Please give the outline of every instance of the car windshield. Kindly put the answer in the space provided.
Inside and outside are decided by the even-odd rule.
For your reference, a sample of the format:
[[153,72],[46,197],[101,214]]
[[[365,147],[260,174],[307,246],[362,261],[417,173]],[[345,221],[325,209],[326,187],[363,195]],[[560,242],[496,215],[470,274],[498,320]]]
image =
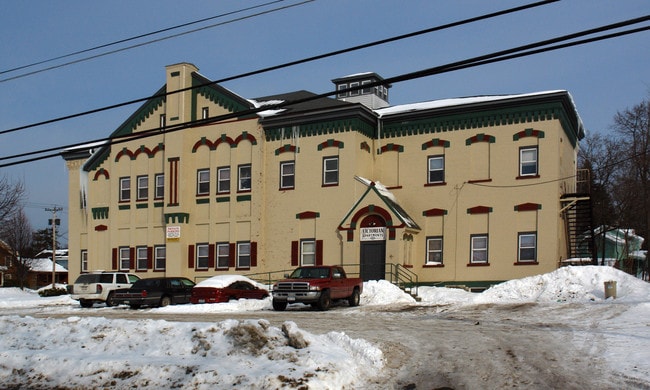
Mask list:
[[315,267],[303,267],[295,270],[289,277],[293,279],[304,278],[327,278],[329,275],[329,268]]

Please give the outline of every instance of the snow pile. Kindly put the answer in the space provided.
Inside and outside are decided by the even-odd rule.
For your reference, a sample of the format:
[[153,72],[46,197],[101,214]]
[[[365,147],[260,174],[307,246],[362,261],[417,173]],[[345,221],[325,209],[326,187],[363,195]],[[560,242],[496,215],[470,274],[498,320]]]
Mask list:
[[415,299],[393,284],[385,280],[381,280],[377,281],[369,281],[364,283],[363,291],[361,297],[360,303],[362,306],[371,305],[385,305],[399,303],[415,303]]
[[336,389],[363,383],[364,378],[375,376],[383,366],[383,354],[379,349],[362,340],[353,340],[341,333],[332,332],[324,335],[315,335],[301,331],[293,322],[285,322],[281,329],[270,325],[267,320],[247,321],[228,320],[217,324],[173,322],[146,320],[134,321],[97,318],[39,319],[10,316],[0,318],[0,334],[4,347],[0,355],[3,386],[38,387],[46,383],[52,387],[103,388],[131,388],[138,387],[161,388],[248,388],[271,389],[286,387],[305,387],[327,389]]
[[[0,288],[0,309],[7,308],[33,307],[59,305],[63,305],[67,306],[75,304],[78,305],[78,302],[73,300],[68,296],[66,295],[50,297],[40,297],[37,291],[27,289],[23,290],[11,287],[13,288]],[[66,288],[61,285],[56,285],[57,288],[61,287]],[[51,286],[46,287],[50,288]]]
[[617,299],[639,299],[647,300],[650,296],[649,284],[626,273],[611,267],[595,266],[586,266],[574,267],[568,266],[549,273],[510,281],[497,285],[476,296],[475,303],[538,302],[565,302],[569,301],[576,302],[596,301],[605,299],[604,285],[606,281],[615,281],[617,286]]

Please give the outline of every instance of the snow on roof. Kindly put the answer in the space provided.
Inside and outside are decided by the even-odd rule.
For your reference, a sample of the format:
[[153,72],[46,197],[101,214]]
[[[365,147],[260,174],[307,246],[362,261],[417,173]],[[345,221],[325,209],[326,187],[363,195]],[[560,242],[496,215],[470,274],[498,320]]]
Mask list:
[[344,76],[343,76],[337,79],[353,78],[356,77],[360,77],[374,74],[374,72],[361,72],[359,73],[352,74]]
[[[36,259],[31,259],[29,265],[30,263],[30,270],[33,272],[52,272],[53,268],[51,259],[41,258]],[[56,265],[55,272],[60,272],[65,273],[69,271],[58,263]]]
[[[252,99],[247,99],[255,108],[259,108],[267,106],[273,106],[284,103],[284,100],[271,100],[263,101]],[[285,111],[287,109],[271,109],[258,112],[257,115],[263,118],[276,115]]]
[[231,284],[238,281],[244,281],[259,287],[260,284],[244,276],[240,275],[218,275],[202,281],[196,284],[196,287],[205,287],[222,288],[226,287]]
[[388,107],[376,110],[375,111],[380,117],[386,115],[403,113],[431,109],[449,107],[472,104],[492,102],[527,97],[540,96],[562,92],[569,92],[562,90],[555,90],[551,91],[547,91],[532,93],[508,95],[492,95],[468,97],[443,99],[430,101],[407,104]]

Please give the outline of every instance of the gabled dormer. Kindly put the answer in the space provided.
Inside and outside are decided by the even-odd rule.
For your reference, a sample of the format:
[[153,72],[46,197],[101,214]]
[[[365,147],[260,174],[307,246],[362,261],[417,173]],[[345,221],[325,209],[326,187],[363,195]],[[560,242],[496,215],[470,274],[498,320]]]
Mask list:
[[390,84],[375,85],[385,80],[380,76],[373,72],[367,72],[345,76],[332,80],[336,87],[338,100],[355,103],[360,103],[372,109],[377,109],[389,106],[388,92]]

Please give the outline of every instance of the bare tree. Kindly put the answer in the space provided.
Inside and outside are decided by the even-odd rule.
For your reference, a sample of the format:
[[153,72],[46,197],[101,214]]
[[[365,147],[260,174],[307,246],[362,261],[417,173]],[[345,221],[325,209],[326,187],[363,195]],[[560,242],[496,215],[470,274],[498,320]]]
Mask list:
[[649,240],[650,226],[650,98],[630,109],[617,113],[614,119],[614,130],[617,136],[617,141],[621,146],[623,152],[621,162],[616,180],[616,187],[615,195],[622,213],[622,218],[631,227],[635,227],[639,234]]
[[589,185],[592,199],[594,226],[618,226],[621,213],[611,195],[612,188],[614,187],[621,154],[620,146],[613,138],[596,133],[586,138],[579,151],[580,169],[589,169],[590,175],[590,181]]
[[20,288],[24,289],[32,264],[33,259],[29,256],[23,255],[28,253],[31,249],[32,245],[32,238],[33,232],[27,217],[22,208],[15,212],[11,218],[8,218],[1,231],[1,235],[6,244],[12,248],[12,255],[10,271],[19,284]]
[[21,202],[25,195],[25,189],[22,182],[11,182],[8,177],[4,175],[0,175],[0,224],[2,224],[15,213],[20,209]]

